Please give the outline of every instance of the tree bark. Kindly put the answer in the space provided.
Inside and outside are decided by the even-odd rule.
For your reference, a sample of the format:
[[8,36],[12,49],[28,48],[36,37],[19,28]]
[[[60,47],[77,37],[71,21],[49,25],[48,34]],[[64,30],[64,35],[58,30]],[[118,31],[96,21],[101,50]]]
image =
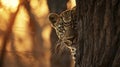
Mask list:
[[76,0],[77,9],[77,17],[78,29],[79,37],[78,35],[79,43],[78,42],[79,51],[77,53],[77,65],[79,65],[79,67],[120,67],[120,0]]

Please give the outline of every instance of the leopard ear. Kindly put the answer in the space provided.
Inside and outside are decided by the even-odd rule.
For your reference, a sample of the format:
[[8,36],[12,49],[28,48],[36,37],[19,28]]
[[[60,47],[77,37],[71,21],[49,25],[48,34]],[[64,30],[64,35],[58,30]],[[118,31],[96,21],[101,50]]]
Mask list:
[[54,13],[50,13],[49,15],[49,19],[52,25],[54,26],[57,21],[58,21],[60,16],[58,14]]

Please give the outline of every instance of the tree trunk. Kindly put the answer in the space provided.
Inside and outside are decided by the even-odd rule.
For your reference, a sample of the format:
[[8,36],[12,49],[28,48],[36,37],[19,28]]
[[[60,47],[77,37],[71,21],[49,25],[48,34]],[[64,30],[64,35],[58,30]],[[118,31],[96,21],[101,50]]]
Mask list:
[[78,35],[79,40],[78,47],[80,47],[78,52],[77,53],[77,63],[79,66],[80,67],[120,67],[120,0],[76,0],[77,8],[77,17],[78,27],[79,37]]

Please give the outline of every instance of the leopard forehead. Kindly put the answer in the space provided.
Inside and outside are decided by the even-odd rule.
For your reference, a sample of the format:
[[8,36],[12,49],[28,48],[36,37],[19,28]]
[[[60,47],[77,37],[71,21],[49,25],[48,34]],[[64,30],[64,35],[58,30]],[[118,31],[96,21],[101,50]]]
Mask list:
[[63,11],[60,15],[65,23],[70,22],[72,18],[71,17],[71,10],[65,10],[67,11]]

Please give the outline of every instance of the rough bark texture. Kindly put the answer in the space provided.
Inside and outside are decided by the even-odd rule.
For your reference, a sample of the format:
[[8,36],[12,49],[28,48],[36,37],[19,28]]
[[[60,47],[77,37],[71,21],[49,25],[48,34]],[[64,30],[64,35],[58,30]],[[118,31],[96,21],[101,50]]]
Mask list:
[[80,56],[77,55],[77,58],[79,62],[77,64],[81,65],[79,66],[82,67],[120,67],[120,0],[76,0],[77,6],[77,11],[78,15],[77,17],[79,37],[79,44],[78,46],[80,47],[78,52],[80,53]]

